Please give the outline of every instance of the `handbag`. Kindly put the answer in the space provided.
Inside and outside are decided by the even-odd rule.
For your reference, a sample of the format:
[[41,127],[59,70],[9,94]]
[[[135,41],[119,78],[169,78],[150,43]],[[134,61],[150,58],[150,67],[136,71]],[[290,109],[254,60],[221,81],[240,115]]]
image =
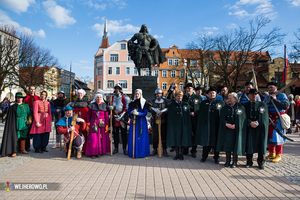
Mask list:
[[289,129],[291,124],[290,117],[290,116],[285,113],[281,115],[278,110],[276,106],[273,101],[272,99],[271,101],[277,112],[281,123],[281,127],[284,129]]
[[105,127],[105,124],[103,120],[101,118],[99,121],[99,127],[101,128]]
[[92,126],[92,131],[93,133],[97,133],[98,132],[98,128],[97,123],[94,123],[93,128]]

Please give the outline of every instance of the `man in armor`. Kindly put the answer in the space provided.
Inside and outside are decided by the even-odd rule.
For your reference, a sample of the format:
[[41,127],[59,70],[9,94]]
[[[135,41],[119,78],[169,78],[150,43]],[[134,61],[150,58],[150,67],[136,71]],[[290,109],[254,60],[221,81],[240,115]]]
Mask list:
[[150,105],[150,109],[152,112],[152,121],[153,141],[153,150],[151,154],[151,156],[153,156],[157,155],[157,151],[159,140],[159,134],[158,125],[156,121],[159,116],[161,119],[161,138],[163,149],[163,156],[168,157],[166,142],[167,126],[167,108],[170,102],[169,100],[162,98],[163,94],[162,90],[158,88],[158,89],[155,90],[155,98],[151,100]]
[[123,152],[126,156],[127,154],[127,132],[128,114],[127,116],[128,105],[130,102],[130,98],[126,95],[122,94],[122,87],[120,84],[116,84],[114,88],[114,92],[109,102],[109,109],[112,110],[113,118],[113,130],[114,144],[115,148],[113,152],[113,154],[119,153],[118,149],[119,143],[119,131],[121,130],[122,143],[123,147]]

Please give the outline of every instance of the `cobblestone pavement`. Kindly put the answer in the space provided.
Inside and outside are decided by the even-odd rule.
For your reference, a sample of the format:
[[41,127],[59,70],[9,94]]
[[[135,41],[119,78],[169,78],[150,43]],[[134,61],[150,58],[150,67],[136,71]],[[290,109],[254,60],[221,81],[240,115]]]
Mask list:
[[[234,169],[222,167],[225,161],[225,156],[222,152],[219,165],[214,164],[211,154],[205,163],[199,163],[202,148],[198,147],[198,157],[194,159],[190,156],[185,156],[185,161],[173,161],[174,153],[170,153],[170,158],[149,157],[141,159],[132,159],[120,153],[113,156],[103,155],[96,159],[85,156],[79,160],[72,157],[68,162],[63,151],[51,149],[53,136],[50,136],[49,153],[37,154],[32,151],[27,155],[19,155],[14,158],[8,157],[0,158],[0,183],[5,184],[8,180],[12,183],[56,183],[60,185],[54,190],[13,190],[9,191],[0,190],[0,199],[181,199],[300,199],[300,190],[299,173],[300,155],[299,151],[300,143],[299,134],[293,134],[288,137],[295,138],[296,142],[288,142],[284,145],[283,162],[277,163],[266,162],[266,170],[259,170],[256,163],[249,169],[245,168],[245,157],[240,157],[238,163],[239,167]],[[2,140],[3,125],[0,125],[0,140]]]

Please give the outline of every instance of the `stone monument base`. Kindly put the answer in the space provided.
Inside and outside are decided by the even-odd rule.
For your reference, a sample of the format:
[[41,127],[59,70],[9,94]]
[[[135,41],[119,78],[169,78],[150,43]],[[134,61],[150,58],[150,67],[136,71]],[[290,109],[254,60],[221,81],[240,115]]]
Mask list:
[[141,89],[143,94],[143,97],[148,101],[154,98],[155,97],[154,93],[157,88],[157,77],[155,76],[133,76],[132,83],[132,99],[134,99],[134,91],[137,89]]

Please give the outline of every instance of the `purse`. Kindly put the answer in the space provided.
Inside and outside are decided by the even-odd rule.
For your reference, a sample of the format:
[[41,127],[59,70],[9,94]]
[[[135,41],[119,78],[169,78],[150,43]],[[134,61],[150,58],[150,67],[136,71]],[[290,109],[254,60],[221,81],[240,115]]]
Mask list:
[[105,127],[105,123],[101,118],[99,122],[99,127],[101,128]]
[[98,132],[98,128],[97,123],[94,123],[93,128],[92,126],[92,131],[93,133],[97,133]]
[[277,112],[281,123],[281,127],[284,129],[289,129],[291,124],[290,117],[290,116],[286,114],[287,113],[281,115],[278,110],[276,106],[273,101],[272,99],[271,101]]

